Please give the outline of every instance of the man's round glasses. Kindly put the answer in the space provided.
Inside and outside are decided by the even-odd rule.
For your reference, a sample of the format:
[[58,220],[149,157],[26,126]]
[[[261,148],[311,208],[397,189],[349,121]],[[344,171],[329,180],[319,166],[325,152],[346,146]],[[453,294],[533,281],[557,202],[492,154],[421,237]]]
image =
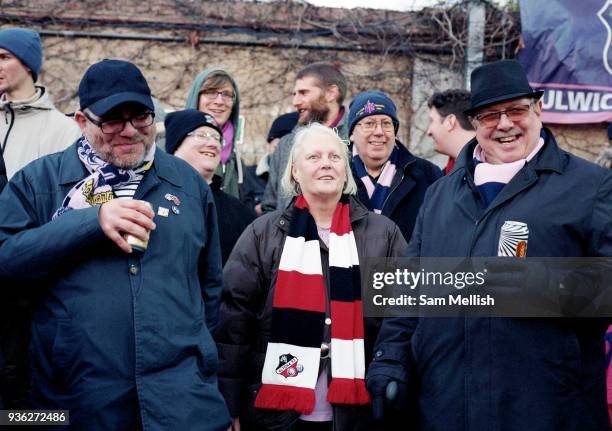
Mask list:
[[221,143],[221,137],[218,133],[208,132],[195,132],[193,131],[186,134],[186,136],[193,137],[197,142],[204,143]]
[[135,114],[127,118],[119,118],[99,121],[93,118],[85,112],[83,112],[84,116],[92,123],[101,129],[102,132],[106,134],[116,134],[122,132],[128,121],[135,129],[141,129],[149,126],[153,124],[155,115],[154,112],[147,111],[147,112]]
[[223,101],[227,103],[235,101],[235,94],[230,91],[219,91],[212,89],[201,90],[200,94],[206,99],[211,101],[216,99],[220,95]]
[[370,120],[368,120],[357,123],[363,130],[365,132],[372,132],[380,125],[384,132],[389,132],[394,130],[394,123],[390,120],[385,120],[378,122]]
[[505,114],[510,121],[517,122],[522,120],[527,117],[532,104],[521,105],[513,106],[505,110],[485,112],[475,115],[474,118],[479,124],[485,127],[496,127],[501,119],[502,114]]

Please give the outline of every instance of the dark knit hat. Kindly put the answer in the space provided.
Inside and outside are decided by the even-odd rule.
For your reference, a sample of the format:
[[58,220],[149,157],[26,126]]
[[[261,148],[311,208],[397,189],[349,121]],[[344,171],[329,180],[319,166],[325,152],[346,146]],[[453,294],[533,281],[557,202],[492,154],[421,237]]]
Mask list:
[[292,132],[297,124],[299,116],[298,112],[292,112],[290,113],[282,114],[274,120],[270,128],[267,138],[267,142],[271,142],[274,138],[281,138],[286,135]]
[[102,116],[116,107],[125,103],[139,103],[154,112],[154,107],[149,86],[141,71],[132,63],[122,60],[105,59],[90,66],[85,73],[79,85],[78,91],[81,110],[87,108],[97,115]]
[[215,120],[210,114],[193,109],[187,109],[180,111],[172,112],[167,115],[164,122],[165,128],[166,152],[170,154],[174,154],[183,141],[187,134],[200,127],[205,126],[215,129],[223,137],[222,131]]
[[17,28],[8,28],[0,31],[0,47],[9,51],[23,63],[27,67],[31,70],[33,81],[36,82],[38,77],[43,60],[41,39],[37,32],[29,29]]
[[348,116],[349,137],[358,121],[366,117],[373,115],[388,115],[392,120],[394,124],[396,134],[399,128],[399,123],[394,102],[384,93],[378,90],[362,92],[356,95],[353,99],[349,107],[349,118]]
[[470,116],[480,109],[484,107],[505,101],[525,97],[529,97],[537,100],[543,95],[544,91],[534,91],[529,84],[527,77],[520,63],[515,60],[500,60],[495,62],[482,65],[473,70],[471,74],[471,103],[470,108],[463,112],[464,114]]

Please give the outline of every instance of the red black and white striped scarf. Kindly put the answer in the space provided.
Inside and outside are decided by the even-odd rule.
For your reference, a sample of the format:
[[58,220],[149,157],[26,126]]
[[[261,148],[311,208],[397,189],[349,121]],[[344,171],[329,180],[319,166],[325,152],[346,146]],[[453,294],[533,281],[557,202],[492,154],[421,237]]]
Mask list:
[[[281,256],[273,302],[271,335],[268,343],[262,375],[262,386],[255,401],[255,407],[280,410],[294,410],[304,414],[311,413],[315,405],[315,387],[319,372],[321,342],[323,337],[326,312],[326,290],[322,269],[320,249],[316,225],[304,197],[300,195],[297,199]],[[331,381],[326,399],[333,404],[367,404],[370,400],[364,381],[365,368],[361,286],[357,249],[350,222],[348,196],[343,196],[335,210],[332,221],[329,242],[329,261],[331,332]]]

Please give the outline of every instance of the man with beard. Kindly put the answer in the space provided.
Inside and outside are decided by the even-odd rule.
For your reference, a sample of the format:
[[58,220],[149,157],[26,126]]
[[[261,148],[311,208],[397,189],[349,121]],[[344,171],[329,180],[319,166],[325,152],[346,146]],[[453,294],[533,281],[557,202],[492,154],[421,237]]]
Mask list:
[[83,136],[63,152],[43,157],[16,173],[0,196],[0,285],[28,289],[39,298],[34,307],[31,344],[32,408],[47,410],[69,410],[71,428],[94,430],[136,430],[141,429],[222,430],[230,424],[229,417],[216,382],[217,353],[209,331],[216,326],[221,285],[221,263],[215,209],[209,186],[188,164],[157,149],[154,143],[154,108],[148,84],[137,66],[121,60],[104,60],[89,67],[79,86],[80,109],[74,114]]
[[[335,65],[324,62],[317,62],[306,66],[297,73],[294,89],[293,105],[299,114],[298,126],[318,122],[335,129],[342,139],[348,139],[347,120],[346,109],[342,106],[347,90],[347,85],[345,77]],[[268,180],[262,201],[262,210],[266,212],[285,208],[291,198],[282,194],[280,184],[282,174],[287,164],[290,151],[293,145],[295,132],[282,138],[270,159]]]

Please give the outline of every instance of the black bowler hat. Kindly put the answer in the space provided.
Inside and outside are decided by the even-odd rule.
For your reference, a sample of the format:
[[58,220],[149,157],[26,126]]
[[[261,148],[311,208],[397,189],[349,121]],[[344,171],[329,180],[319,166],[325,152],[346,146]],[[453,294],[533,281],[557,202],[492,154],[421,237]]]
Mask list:
[[484,107],[501,102],[522,97],[529,97],[537,100],[543,95],[544,91],[534,91],[530,86],[525,73],[520,63],[515,60],[502,60],[491,63],[482,65],[473,70],[471,74],[471,107],[463,112],[470,117],[476,111]]

